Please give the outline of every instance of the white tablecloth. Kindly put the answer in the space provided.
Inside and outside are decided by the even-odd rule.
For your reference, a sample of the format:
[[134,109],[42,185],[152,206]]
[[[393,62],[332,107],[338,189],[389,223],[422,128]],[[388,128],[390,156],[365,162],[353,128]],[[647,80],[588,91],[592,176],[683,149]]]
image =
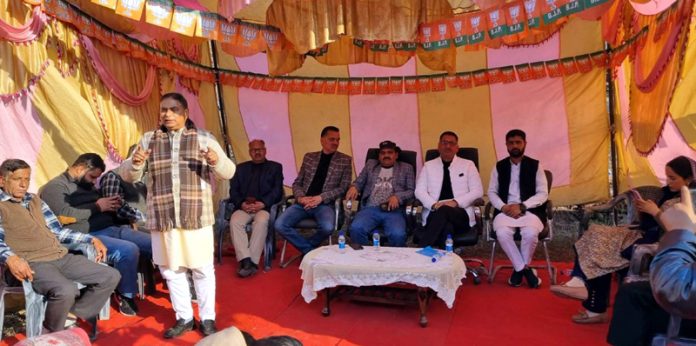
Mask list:
[[466,268],[462,259],[454,254],[444,255],[433,263],[431,258],[417,253],[418,248],[406,248],[384,247],[377,251],[370,247],[366,247],[362,250],[357,250],[347,247],[344,253],[339,252],[337,245],[321,247],[310,252],[305,256],[300,266],[303,282],[302,295],[307,303],[315,299],[318,292],[324,289],[342,285],[358,287],[365,286],[385,285],[400,282],[405,282],[421,287],[427,287],[436,292],[437,296],[445,302],[448,307],[452,308],[457,290],[466,274]]

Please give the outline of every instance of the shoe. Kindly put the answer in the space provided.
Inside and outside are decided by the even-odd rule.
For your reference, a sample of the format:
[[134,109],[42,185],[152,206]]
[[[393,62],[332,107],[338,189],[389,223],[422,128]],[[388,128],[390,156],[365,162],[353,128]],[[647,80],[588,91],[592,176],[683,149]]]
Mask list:
[[566,286],[565,282],[564,284],[558,285],[554,285],[550,286],[550,291],[556,295],[560,296],[560,297],[576,299],[581,300],[586,300],[588,297],[588,293],[587,288],[583,286],[579,287]]
[[204,336],[208,336],[217,332],[217,329],[215,325],[215,321],[213,320],[204,320],[200,322],[199,329],[201,331]]
[[518,287],[521,285],[523,277],[524,270],[522,271],[514,271],[513,269],[513,272],[508,281],[508,284],[513,287]]
[[251,259],[247,257],[248,258],[245,258],[241,261],[239,263],[238,275],[243,278],[249,277],[250,276],[254,274],[258,271],[258,267]]
[[573,322],[580,324],[597,324],[604,323],[608,322],[608,315],[606,312],[593,316],[588,316],[587,311],[581,310],[577,314],[572,316]]
[[178,319],[175,325],[169,329],[165,331],[164,336],[165,339],[169,339],[177,337],[186,332],[195,329],[195,320],[193,319],[186,323],[184,319]]
[[136,316],[138,311],[137,304],[136,304],[134,299],[119,295],[119,312],[124,315],[127,316]]
[[524,276],[530,288],[537,288],[541,286],[542,281],[537,275],[536,269],[526,268],[523,271]]

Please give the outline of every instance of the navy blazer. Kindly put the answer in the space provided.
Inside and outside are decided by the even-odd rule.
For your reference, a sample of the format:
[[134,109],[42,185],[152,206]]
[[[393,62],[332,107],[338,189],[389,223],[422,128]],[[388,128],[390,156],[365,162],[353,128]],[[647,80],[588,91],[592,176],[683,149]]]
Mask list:
[[[262,164],[261,173],[259,179],[260,185],[259,192],[260,196],[255,197],[265,204],[265,210],[269,210],[272,205],[280,202],[283,196],[283,182],[282,165],[277,162],[268,160]],[[230,184],[230,200],[234,205],[236,210],[241,208],[241,204],[245,200],[251,182],[253,162],[248,161],[238,165]]]

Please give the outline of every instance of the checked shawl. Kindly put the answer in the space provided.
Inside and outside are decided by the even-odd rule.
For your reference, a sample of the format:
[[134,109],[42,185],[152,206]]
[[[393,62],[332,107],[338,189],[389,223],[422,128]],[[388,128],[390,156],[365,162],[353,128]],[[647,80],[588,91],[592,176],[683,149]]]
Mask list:
[[[204,203],[212,204],[211,198],[204,198],[203,184],[202,179],[209,179],[210,171],[200,151],[199,140],[199,134],[196,129],[185,129],[181,136],[178,158],[172,156],[177,154],[172,149],[172,139],[168,133],[160,130],[155,131],[149,145],[151,152],[148,163],[152,182],[147,198],[148,210],[148,226],[151,230],[166,231],[176,228],[191,230],[199,229],[206,225],[212,224],[214,220],[206,220],[212,217],[202,210],[212,210],[212,205],[204,207]],[[174,186],[172,169],[178,169],[179,183],[179,220],[181,224],[176,225]],[[173,159],[178,159],[178,166],[172,166]]]

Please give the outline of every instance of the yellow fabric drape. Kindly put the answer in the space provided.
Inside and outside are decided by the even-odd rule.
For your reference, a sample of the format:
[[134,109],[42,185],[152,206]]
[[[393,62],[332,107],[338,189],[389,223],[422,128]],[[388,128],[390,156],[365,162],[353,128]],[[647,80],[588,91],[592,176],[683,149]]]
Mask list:
[[341,65],[354,64],[366,62],[381,66],[394,67],[400,66],[406,63],[412,57],[405,55],[398,55],[391,47],[389,52],[377,52],[373,51],[366,45],[361,47],[354,44],[351,37],[343,36],[328,45],[328,50],[324,55],[318,56],[315,59],[323,64],[330,65]]
[[694,87],[696,84],[696,22],[692,21],[690,25],[689,41],[684,55],[684,59],[680,76],[680,81],[675,90],[670,107],[670,113],[675,124],[686,141],[692,148],[696,149],[696,97],[694,97]]
[[[630,101],[632,138],[636,148],[640,153],[647,154],[654,148],[662,131],[662,126],[667,115],[672,94],[679,77],[679,70],[690,16],[684,18],[685,22],[682,32],[678,36],[675,48],[671,52],[672,56],[669,62],[665,65],[661,75],[655,82],[655,86],[649,92],[644,92],[639,89],[636,82],[636,76],[631,80]],[[640,16],[638,28],[648,24],[652,28],[648,33],[643,47],[635,54],[640,55],[641,66],[635,66],[642,74],[643,78],[647,78],[648,74],[655,69],[659,69],[661,55],[668,43],[670,30],[679,30],[674,22],[666,26],[666,30],[660,34],[656,19]],[[685,1],[681,6],[691,6],[692,1]],[[637,57],[633,64],[639,63]],[[671,22],[675,17],[670,17]]]
[[[0,94],[13,94],[28,86],[29,80],[40,72],[43,64],[48,58],[45,46],[50,28],[46,28],[39,39],[26,45],[16,45],[10,42],[4,40],[0,40],[0,72]],[[0,8],[0,19],[14,26],[18,26],[26,24],[32,17],[32,11],[31,6],[19,1],[2,1]]]
[[394,1],[372,0],[321,0],[315,1],[293,0],[277,0],[272,2],[266,13],[266,24],[279,28],[300,54],[320,47],[335,40],[341,35],[359,38],[365,40],[412,41],[416,40],[419,23],[429,22],[452,17],[452,9],[446,0],[400,0]]
[[[159,119],[159,88],[156,84],[147,102],[140,106],[135,107],[125,104],[112,95],[102,83],[80,83],[82,95],[91,106],[92,113],[98,117],[100,113],[105,123],[107,134],[121,157],[126,157],[129,147],[137,142],[143,133],[157,127]],[[95,47],[99,52],[105,66],[113,74],[120,84],[132,94],[137,94],[143,87],[147,73],[148,64],[140,60],[125,57],[118,52],[95,42]],[[84,62],[83,67],[83,73],[86,81],[99,81],[99,77],[89,62]]]

